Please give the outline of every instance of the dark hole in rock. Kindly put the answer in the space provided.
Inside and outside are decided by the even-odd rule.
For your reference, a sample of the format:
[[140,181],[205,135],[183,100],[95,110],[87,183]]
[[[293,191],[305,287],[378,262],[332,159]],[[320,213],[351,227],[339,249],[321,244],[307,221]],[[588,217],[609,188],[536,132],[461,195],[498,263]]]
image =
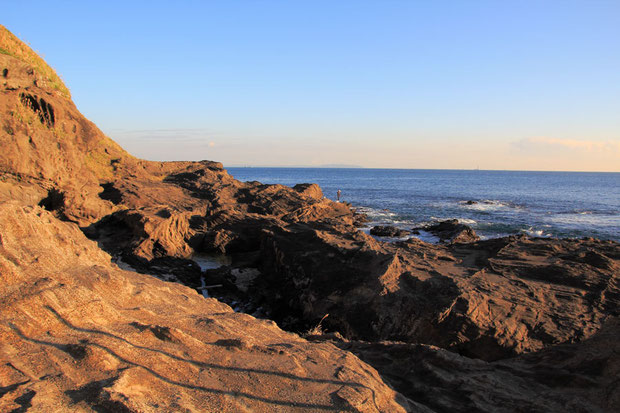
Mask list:
[[48,103],[42,98],[41,97],[40,102],[40,103],[46,123],[52,127],[55,123],[55,118],[54,111],[51,105]]
[[65,205],[63,200],[65,199],[64,194],[57,189],[53,188],[48,191],[48,196],[40,201],[38,205],[44,208],[49,211],[62,211]]
[[170,218],[171,216],[171,212],[166,209],[162,209],[156,213],[156,215],[162,218]]
[[106,413],[110,412],[119,413],[133,413],[133,411],[120,401],[112,400],[109,393],[109,392],[104,389],[113,385],[119,377],[113,377],[91,382],[75,390],[68,390],[64,392],[70,398],[73,403],[85,402],[92,410],[98,413]]
[[2,74],[4,78],[7,78],[8,76],[8,69],[6,68],[4,68]]
[[113,183],[107,183],[99,185],[104,189],[98,196],[102,199],[107,200],[117,205],[122,201],[122,195],[120,191],[116,188],[115,188]]
[[65,344],[67,345],[63,345],[61,349],[68,354],[73,358],[76,360],[81,360],[86,357],[87,353],[87,349],[83,345],[75,344]]
[[28,107],[39,116],[40,122],[52,127],[55,123],[55,118],[54,111],[51,105],[42,98],[38,100],[35,96],[28,94],[22,93],[20,96],[23,104]]
[[13,400],[13,401],[21,407],[12,410],[12,412],[18,413],[27,412],[31,406],[32,408],[32,400],[37,393],[33,390],[28,390],[22,395]]

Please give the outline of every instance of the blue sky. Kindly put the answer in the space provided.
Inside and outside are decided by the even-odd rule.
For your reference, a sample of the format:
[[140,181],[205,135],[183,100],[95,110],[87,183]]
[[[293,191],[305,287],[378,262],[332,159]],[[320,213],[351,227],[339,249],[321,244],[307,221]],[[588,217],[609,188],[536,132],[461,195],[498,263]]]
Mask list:
[[113,139],[137,156],[156,160],[213,159],[228,165],[300,165],[351,164],[371,167],[620,171],[620,1],[268,1],[28,2],[5,0],[0,22],[41,54],[65,80],[79,109]]

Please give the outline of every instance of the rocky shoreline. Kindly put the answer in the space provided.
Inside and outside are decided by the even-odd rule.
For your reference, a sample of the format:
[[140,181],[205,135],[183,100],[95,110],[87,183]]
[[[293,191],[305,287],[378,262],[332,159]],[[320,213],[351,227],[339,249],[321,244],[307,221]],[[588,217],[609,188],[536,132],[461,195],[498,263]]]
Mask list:
[[[357,229],[364,218],[348,205],[325,199],[318,185],[305,183],[291,187],[237,181],[217,162],[151,162],[133,158],[80,114],[68,95],[33,65],[32,51],[1,27],[6,54],[0,54],[3,87],[0,102],[2,118],[0,165],[0,286],[0,409],[7,411],[267,411],[454,411],[617,411],[620,407],[619,355],[620,243],[590,239],[547,239],[516,236],[481,241],[469,227],[450,221],[423,228],[441,239],[435,245],[414,238],[386,243]],[[226,256],[227,265],[202,270],[199,254]],[[378,236],[402,237],[389,228],[376,229]]]

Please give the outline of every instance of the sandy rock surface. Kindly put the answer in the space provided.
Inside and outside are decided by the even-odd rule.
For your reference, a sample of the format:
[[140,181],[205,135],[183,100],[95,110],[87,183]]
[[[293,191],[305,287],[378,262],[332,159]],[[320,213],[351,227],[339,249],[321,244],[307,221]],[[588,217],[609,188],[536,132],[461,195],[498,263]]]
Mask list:
[[280,330],[275,323],[232,312],[229,307],[213,299],[204,299],[193,290],[175,283],[167,283],[148,276],[121,270],[110,262],[110,257],[85,237],[74,224],[61,222],[40,208],[23,207],[14,202],[0,204],[0,275],[0,410],[5,411],[137,411],[364,411],[372,412],[405,411],[396,400],[398,395],[385,384],[374,369],[347,352],[328,344],[309,343],[295,335]]

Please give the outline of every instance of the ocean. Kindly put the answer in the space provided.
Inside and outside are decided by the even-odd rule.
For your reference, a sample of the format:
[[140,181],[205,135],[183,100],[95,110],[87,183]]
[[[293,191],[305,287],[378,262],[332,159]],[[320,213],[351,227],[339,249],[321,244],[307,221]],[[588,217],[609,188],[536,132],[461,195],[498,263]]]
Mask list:
[[620,173],[542,172],[507,171],[378,169],[230,167],[226,169],[238,180],[293,186],[298,183],[316,183],[320,185],[326,197],[335,200],[337,191],[341,190],[341,199],[368,215],[370,221],[364,230],[368,231],[373,225],[392,225],[405,229],[422,226],[438,220],[455,219],[470,226],[484,239],[522,233],[540,237],[564,237],[577,238],[590,237],[620,241]]

